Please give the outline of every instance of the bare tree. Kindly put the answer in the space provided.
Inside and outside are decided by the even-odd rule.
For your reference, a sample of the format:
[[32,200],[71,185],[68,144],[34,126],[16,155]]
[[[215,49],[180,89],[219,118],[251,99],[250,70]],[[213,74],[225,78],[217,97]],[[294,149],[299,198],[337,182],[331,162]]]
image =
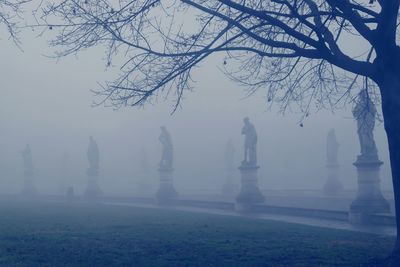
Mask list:
[[[352,88],[361,86],[372,95],[381,96],[383,116],[388,139],[397,214],[400,214],[400,52],[397,33],[400,0],[217,0],[164,0],[122,0],[116,1],[67,0],[48,2],[40,16],[41,24],[51,29],[58,27],[57,37],[51,41],[51,45],[61,47],[58,56],[73,54],[92,46],[105,45],[107,55],[107,64],[111,64],[116,55],[126,59],[121,65],[121,74],[116,80],[106,83],[97,93],[102,96],[103,101],[116,107],[141,105],[162,93],[175,92],[177,107],[184,91],[191,88],[191,73],[195,66],[213,54],[223,52],[224,58],[221,63],[225,72],[229,77],[246,86],[252,92],[258,89],[265,90],[269,102],[274,103],[278,102],[284,110],[295,103],[306,116],[312,110],[348,103],[352,96]],[[359,51],[350,52],[349,45],[359,47]],[[395,253],[400,252],[400,240],[395,246]],[[396,221],[400,233],[400,215]]]
[[15,1],[11,0],[10,1],[6,0],[0,0],[0,24],[6,27],[10,37],[12,38],[14,42],[18,43],[17,32],[17,21],[20,19],[19,16],[22,10],[21,11],[21,6],[26,3],[31,1],[29,0],[19,0]]

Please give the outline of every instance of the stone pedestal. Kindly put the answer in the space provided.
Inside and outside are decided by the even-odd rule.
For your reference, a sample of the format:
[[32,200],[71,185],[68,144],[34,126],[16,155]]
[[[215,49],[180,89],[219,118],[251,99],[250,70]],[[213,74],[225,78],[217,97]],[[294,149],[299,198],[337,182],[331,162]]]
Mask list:
[[380,185],[380,166],[384,163],[376,157],[372,157],[358,156],[357,161],[353,164],[356,166],[358,175],[358,189],[356,198],[350,206],[349,217],[350,222],[355,223],[369,223],[369,215],[376,213],[385,213],[390,212],[390,205],[386,199],[382,196]]
[[239,194],[236,198],[236,203],[235,208],[239,211],[251,211],[252,205],[257,204],[265,203],[265,199],[260,190],[258,184],[257,172],[260,166],[251,166],[242,164],[239,168],[241,175],[241,186]]
[[343,186],[338,177],[339,164],[335,163],[329,163],[326,165],[327,173],[327,179],[325,184],[323,188],[323,191],[325,195],[333,196],[337,195],[341,192],[343,191]]
[[24,183],[23,188],[21,193],[23,196],[30,197],[34,196],[37,194],[37,190],[35,185],[34,183],[33,172],[31,171],[25,171],[24,174]]
[[159,188],[156,194],[156,199],[158,204],[161,205],[165,205],[170,204],[170,202],[178,196],[178,194],[174,187],[173,182],[173,169],[171,168],[159,168]]
[[89,168],[87,172],[88,177],[88,181],[86,189],[84,193],[84,196],[85,198],[90,200],[94,200],[100,197],[103,193],[98,184],[98,170],[91,169]]

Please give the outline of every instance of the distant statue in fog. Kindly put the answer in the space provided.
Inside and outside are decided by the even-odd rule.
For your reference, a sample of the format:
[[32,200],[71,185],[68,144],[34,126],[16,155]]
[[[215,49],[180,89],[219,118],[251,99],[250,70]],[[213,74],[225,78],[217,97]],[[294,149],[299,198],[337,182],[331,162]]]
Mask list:
[[245,135],[244,152],[244,159],[242,163],[245,165],[250,165],[255,166],[257,163],[257,155],[256,151],[257,139],[257,134],[254,126],[250,121],[248,117],[247,117],[242,121],[244,121],[244,125],[242,129],[242,134]]
[[369,97],[366,90],[362,90],[358,96],[357,102],[353,110],[353,115],[357,122],[357,128],[362,156],[377,156],[377,150],[376,145],[374,139],[373,131],[375,126],[376,109],[374,104]]
[[338,161],[338,149],[340,145],[339,144],[337,141],[335,131],[336,130],[332,129],[328,132],[327,139],[327,162],[330,163],[335,163],[335,165]]
[[24,172],[26,176],[30,176],[33,175],[33,163],[32,158],[31,149],[29,144],[27,144],[24,149],[21,153],[22,154],[23,162]]
[[224,156],[225,162],[225,167],[226,171],[230,171],[234,169],[235,169],[234,159],[235,153],[235,149],[234,147],[231,139],[230,138],[226,145],[225,150]]
[[96,172],[99,168],[99,151],[98,146],[96,142],[92,136],[90,136],[89,141],[88,149],[87,152],[87,156],[89,163],[89,172],[93,171]]
[[95,199],[103,194],[103,192],[100,188],[98,183],[99,167],[99,151],[98,146],[96,142],[92,136],[90,136],[89,139],[89,143],[87,151],[87,156],[89,164],[89,168],[88,168],[86,173],[88,176],[88,183],[85,191],[84,194],[87,199]]
[[172,142],[171,137],[165,126],[161,126],[161,133],[159,137],[159,141],[161,142],[162,146],[162,155],[161,160],[159,164],[160,168],[167,169],[172,169],[173,161],[173,146]]

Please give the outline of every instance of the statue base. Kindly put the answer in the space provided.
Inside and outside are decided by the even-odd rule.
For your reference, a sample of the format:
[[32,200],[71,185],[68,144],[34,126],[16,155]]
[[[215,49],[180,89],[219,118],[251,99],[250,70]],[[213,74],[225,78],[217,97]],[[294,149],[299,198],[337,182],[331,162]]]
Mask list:
[[89,176],[88,181],[88,183],[86,189],[84,193],[84,197],[89,200],[95,200],[99,198],[99,197],[103,195],[103,193],[98,184],[98,177],[96,176]]
[[251,211],[252,205],[256,204],[260,204],[265,202],[265,198],[262,194],[259,188],[258,184],[257,173],[259,166],[251,166],[242,164],[239,168],[241,175],[241,186],[240,191],[236,199],[235,209],[239,211]]
[[174,187],[173,182],[173,169],[171,168],[161,168],[157,171],[159,171],[159,188],[156,194],[156,198],[157,204],[162,205],[169,205],[172,200],[177,198],[178,194]]
[[329,163],[326,165],[327,171],[327,177],[328,177],[324,186],[323,189],[324,194],[329,196],[333,196],[337,195],[343,191],[343,186],[339,179],[338,180],[338,175],[339,165],[336,163]]
[[386,213],[390,212],[390,203],[382,196],[380,185],[380,166],[384,163],[379,160],[377,156],[358,156],[357,161],[352,165],[355,165],[357,169],[358,179],[358,189],[356,199],[350,204],[349,221],[356,224],[360,223],[362,224],[369,223],[369,215],[376,213]]

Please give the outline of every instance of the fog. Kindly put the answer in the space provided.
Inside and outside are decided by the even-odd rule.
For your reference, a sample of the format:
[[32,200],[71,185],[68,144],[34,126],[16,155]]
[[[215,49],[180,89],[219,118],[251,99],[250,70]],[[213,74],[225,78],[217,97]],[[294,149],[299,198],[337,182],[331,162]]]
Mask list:
[[[0,59],[1,87],[2,95],[0,109],[0,174],[0,193],[18,194],[23,186],[23,173],[21,151],[27,143],[31,145],[35,175],[35,182],[40,194],[59,194],[66,185],[73,185],[77,194],[82,194],[87,181],[86,170],[88,166],[86,152],[90,135],[96,138],[100,151],[100,185],[106,194],[135,194],[141,175],[141,149],[145,148],[151,172],[149,178],[155,192],[157,188],[157,167],[161,154],[161,146],[158,140],[161,125],[166,126],[171,134],[174,145],[174,182],[178,191],[183,194],[220,191],[224,177],[224,146],[231,137],[236,149],[235,159],[238,167],[243,156],[243,138],[240,133],[243,117],[248,116],[255,126],[258,133],[259,182],[262,189],[321,189],[325,181],[326,136],[330,128],[335,128],[339,144],[340,179],[346,189],[356,189],[356,169],[352,164],[359,152],[356,125],[351,114],[351,107],[339,112],[323,111],[311,115],[304,123],[304,127],[299,126],[300,114],[278,114],[278,108],[268,109],[261,91],[246,99],[245,89],[227,79],[218,68],[222,61],[216,56],[203,63],[193,74],[195,91],[185,93],[181,108],[172,114],[175,99],[172,95],[140,108],[125,107],[119,110],[103,107],[91,107],[95,98],[90,90],[99,88],[98,83],[114,77],[118,72],[118,66],[106,69],[102,47],[82,52],[78,56],[58,59],[46,57],[54,52],[47,46],[45,38],[36,38],[37,32],[23,32],[21,50],[10,41],[1,39],[2,50]],[[383,191],[392,189],[386,138],[382,123],[375,127],[375,136],[381,159],[384,163],[381,173]]]

